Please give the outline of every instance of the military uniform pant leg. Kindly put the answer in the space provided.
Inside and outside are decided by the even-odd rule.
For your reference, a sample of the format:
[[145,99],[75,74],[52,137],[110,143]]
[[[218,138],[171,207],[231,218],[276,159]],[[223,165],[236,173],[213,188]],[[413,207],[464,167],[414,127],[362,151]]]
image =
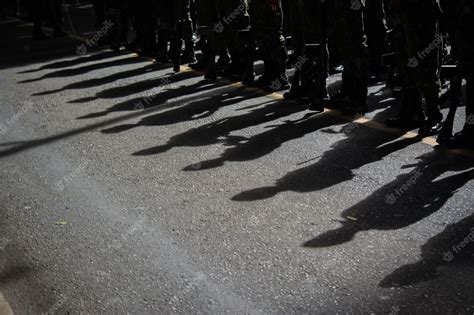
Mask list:
[[365,105],[367,101],[368,82],[368,50],[366,42],[367,41],[364,29],[363,14],[363,8],[361,7],[357,10],[350,6],[350,2],[339,0],[339,4],[345,4],[342,6],[336,6],[336,34],[339,48],[343,61],[344,69],[343,76],[343,91],[349,98],[352,104],[356,105]]

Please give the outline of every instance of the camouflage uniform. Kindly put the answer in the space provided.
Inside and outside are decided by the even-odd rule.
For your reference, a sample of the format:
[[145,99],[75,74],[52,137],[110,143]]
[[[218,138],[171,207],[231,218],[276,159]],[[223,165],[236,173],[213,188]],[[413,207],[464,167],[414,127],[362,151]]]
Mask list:
[[249,28],[250,24],[250,19],[248,11],[248,5],[246,0],[217,0],[217,6],[219,21],[215,26],[215,32],[221,35],[222,52],[226,54],[228,49],[231,59],[230,63],[223,72],[223,75],[230,76],[247,81],[253,81],[253,69],[248,69],[252,66],[249,58],[252,53],[252,48]]
[[384,6],[383,2],[380,0],[367,0],[367,5],[366,14],[364,15],[365,27],[367,35],[368,44],[370,55],[370,69],[372,74],[376,76],[380,75],[381,71],[382,56],[385,51],[385,40],[387,32],[387,28],[385,19]]
[[213,27],[218,21],[217,0],[196,0],[197,22],[197,27]]
[[157,16],[155,8],[156,3],[152,0],[143,0],[138,7],[136,18],[138,22],[137,32],[141,41],[142,53],[150,56],[154,55],[157,47],[156,44],[156,34]]
[[[325,5],[320,0],[300,0],[289,2],[289,22],[293,45],[296,57],[295,71],[290,92],[285,94],[285,98],[292,99],[300,97],[307,97],[310,104],[313,102],[320,102],[327,94],[326,88],[327,62],[328,56],[326,46],[326,32],[321,28],[325,28],[326,10]],[[314,44],[319,44],[319,46],[314,46]]]
[[442,8],[445,14],[445,19],[447,23],[449,33],[452,40],[452,55],[458,61],[462,76],[466,81],[466,121],[463,131],[455,136],[460,144],[474,146],[474,43],[472,39],[474,38],[474,0],[446,0],[442,2]]
[[276,82],[278,85],[287,84],[286,77],[286,63],[288,58],[285,39],[283,35],[283,12],[281,0],[251,0],[249,4],[250,10],[251,24],[254,35],[265,65],[265,71],[263,76],[260,80],[263,85],[268,85]]
[[[410,93],[414,93],[413,98],[416,98],[415,102],[419,104],[420,94],[423,95],[426,101],[426,115],[428,119],[427,123],[432,126],[442,120],[442,115],[439,108],[439,93],[440,89],[439,70],[439,50],[442,45],[441,38],[438,33],[438,24],[440,12],[439,4],[434,0],[405,0],[396,14],[398,14],[402,33],[404,38],[404,44],[399,46],[400,52],[400,72],[402,76],[403,86]],[[422,132],[428,132],[428,130],[422,130]]]
[[216,52],[216,37],[215,26],[219,24],[218,11],[218,4],[217,0],[196,0],[196,23],[198,32],[201,36],[200,44],[202,52],[202,55],[200,59],[197,63],[190,65],[192,68],[199,69],[205,69],[206,71],[205,78],[212,79],[216,79],[216,66],[215,62]]
[[157,8],[159,25],[158,32],[159,52],[160,59],[164,59],[165,62],[167,58],[167,46],[169,41],[171,41],[170,52],[171,58],[176,61],[181,53],[182,40],[184,40],[186,52],[184,53],[186,61],[193,61],[194,57],[193,28],[190,9],[190,0],[175,0],[172,2],[166,0],[162,0],[158,2]]
[[365,0],[333,0],[334,20],[334,26],[337,43],[343,61],[344,71],[342,76],[343,80],[342,94],[348,98],[349,102],[348,112],[365,112],[367,105],[368,55],[367,44],[367,40],[364,27],[364,20]]
[[386,1],[386,11],[387,23],[392,31],[391,43],[396,53],[397,60],[396,61],[398,71],[401,79],[402,89],[402,94],[401,107],[397,116],[388,119],[387,124],[394,127],[404,127],[404,125],[414,123],[419,124],[419,120],[423,118],[422,101],[422,97],[420,91],[413,84],[409,84],[408,75],[408,62],[410,57],[406,48],[407,46],[407,39],[399,10],[392,7],[390,1]]

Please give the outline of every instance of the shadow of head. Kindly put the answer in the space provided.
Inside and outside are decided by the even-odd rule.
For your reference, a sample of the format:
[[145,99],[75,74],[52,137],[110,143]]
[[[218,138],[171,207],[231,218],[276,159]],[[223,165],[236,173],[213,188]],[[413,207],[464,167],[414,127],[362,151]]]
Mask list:
[[20,280],[28,276],[32,271],[31,267],[25,266],[16,266],[14,267],[8,267],[0,271],[0,285],[5,284],[6,284]]
[[328,247],[340,245],[345,243],[351,241],[359,230],[359,229],[356,225],[349,221],[343,221],[341,227],[337,229],[328,231],[320,235],[315,238],[304,243],[303,247],[315,248]]
[[[448,226],[444,231],[430,239],[421,247],[422,257],[420,261],[400,267],[387,276],[381,281],[380,286],[385,288],[407,286],[435,279],[438,275],[439,267],[446,266],[449,274],[451,270],[458,270],[465,271],[464,267],[471,266],[474,259],[474,214],[459,222]],[[467,272],[464,276],[468,276]],[[455,269],[450,268],[455,266]]]
[[242,192],[232,197],[232,201],[248,202],[260,200],[263,200],[271,198],[278,194],[281,190],[279,187],[275,186],[270,186],[266,187],[263,187],[250,190]]

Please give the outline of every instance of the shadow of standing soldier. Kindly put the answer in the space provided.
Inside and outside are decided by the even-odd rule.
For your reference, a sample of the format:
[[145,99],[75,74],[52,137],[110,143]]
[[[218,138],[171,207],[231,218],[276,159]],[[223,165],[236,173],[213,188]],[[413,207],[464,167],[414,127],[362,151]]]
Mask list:
[[455,264],[460,265],[464,262],[468,262],[471,266],[474,259],[474,214],[457,223],[450,225],[441,233],[432,238],[425,244],[421,247],[422,257],[418,262],[400,267],[382,280],[380,284],[381,287],[397,287],[415,284],[433,279],[438,276],[438,269],[449,264]]
[[[420,162],[412,172],[398,176],[396,180],[384,186],[367,198],[342,213],[342,217],[347,219],[341,221],[342,226],[334,230],[328,231],[307,242],[302,246],[319,248],[339,245],[351,241],[358,232],[373,230],[394,230],[406,227],[424,219],[439,210],[456,192],[473,178],[473,171],[468,169],[473,167],[472,161],[464,161],[452,160],[435,152],[428,155],[422,156]],[[439,179],[445,173],[453,170],[452,165],[456,165],[455,170],[468,170],[450,176]]]

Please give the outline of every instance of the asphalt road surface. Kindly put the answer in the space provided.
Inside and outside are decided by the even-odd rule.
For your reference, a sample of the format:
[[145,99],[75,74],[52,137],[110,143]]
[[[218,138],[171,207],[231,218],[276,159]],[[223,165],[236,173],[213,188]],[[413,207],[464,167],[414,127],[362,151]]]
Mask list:
[[[298,106],[282,101],[280,95],[270,95],[222,80],[205,82],[200,75],[185,68],[178,75],[171,72],[170,65],[157,64],[125,51],[91,50],[82,55],[74,54],[78,42],[73,37],[38,44],[27,39],[29,24],[8,18],[0,23],[0,36],[12,35],[2,46],[0,70],[0,313],[31,314],[96,314],[200,313],[261,314],[409,314],[474,314],[474,217],[473,213],[474,167],[472,151],[448,152],[435,148],[435,140],[384,128],[383,119],[396,111],[396,102],[382,86],[370,87],[370,112],[364,117],[344,117],[333,111],[315,115]],[[333,76],[330,83],[334,87],[338,78]],[[455,128],[463,123],[461,114]]]

